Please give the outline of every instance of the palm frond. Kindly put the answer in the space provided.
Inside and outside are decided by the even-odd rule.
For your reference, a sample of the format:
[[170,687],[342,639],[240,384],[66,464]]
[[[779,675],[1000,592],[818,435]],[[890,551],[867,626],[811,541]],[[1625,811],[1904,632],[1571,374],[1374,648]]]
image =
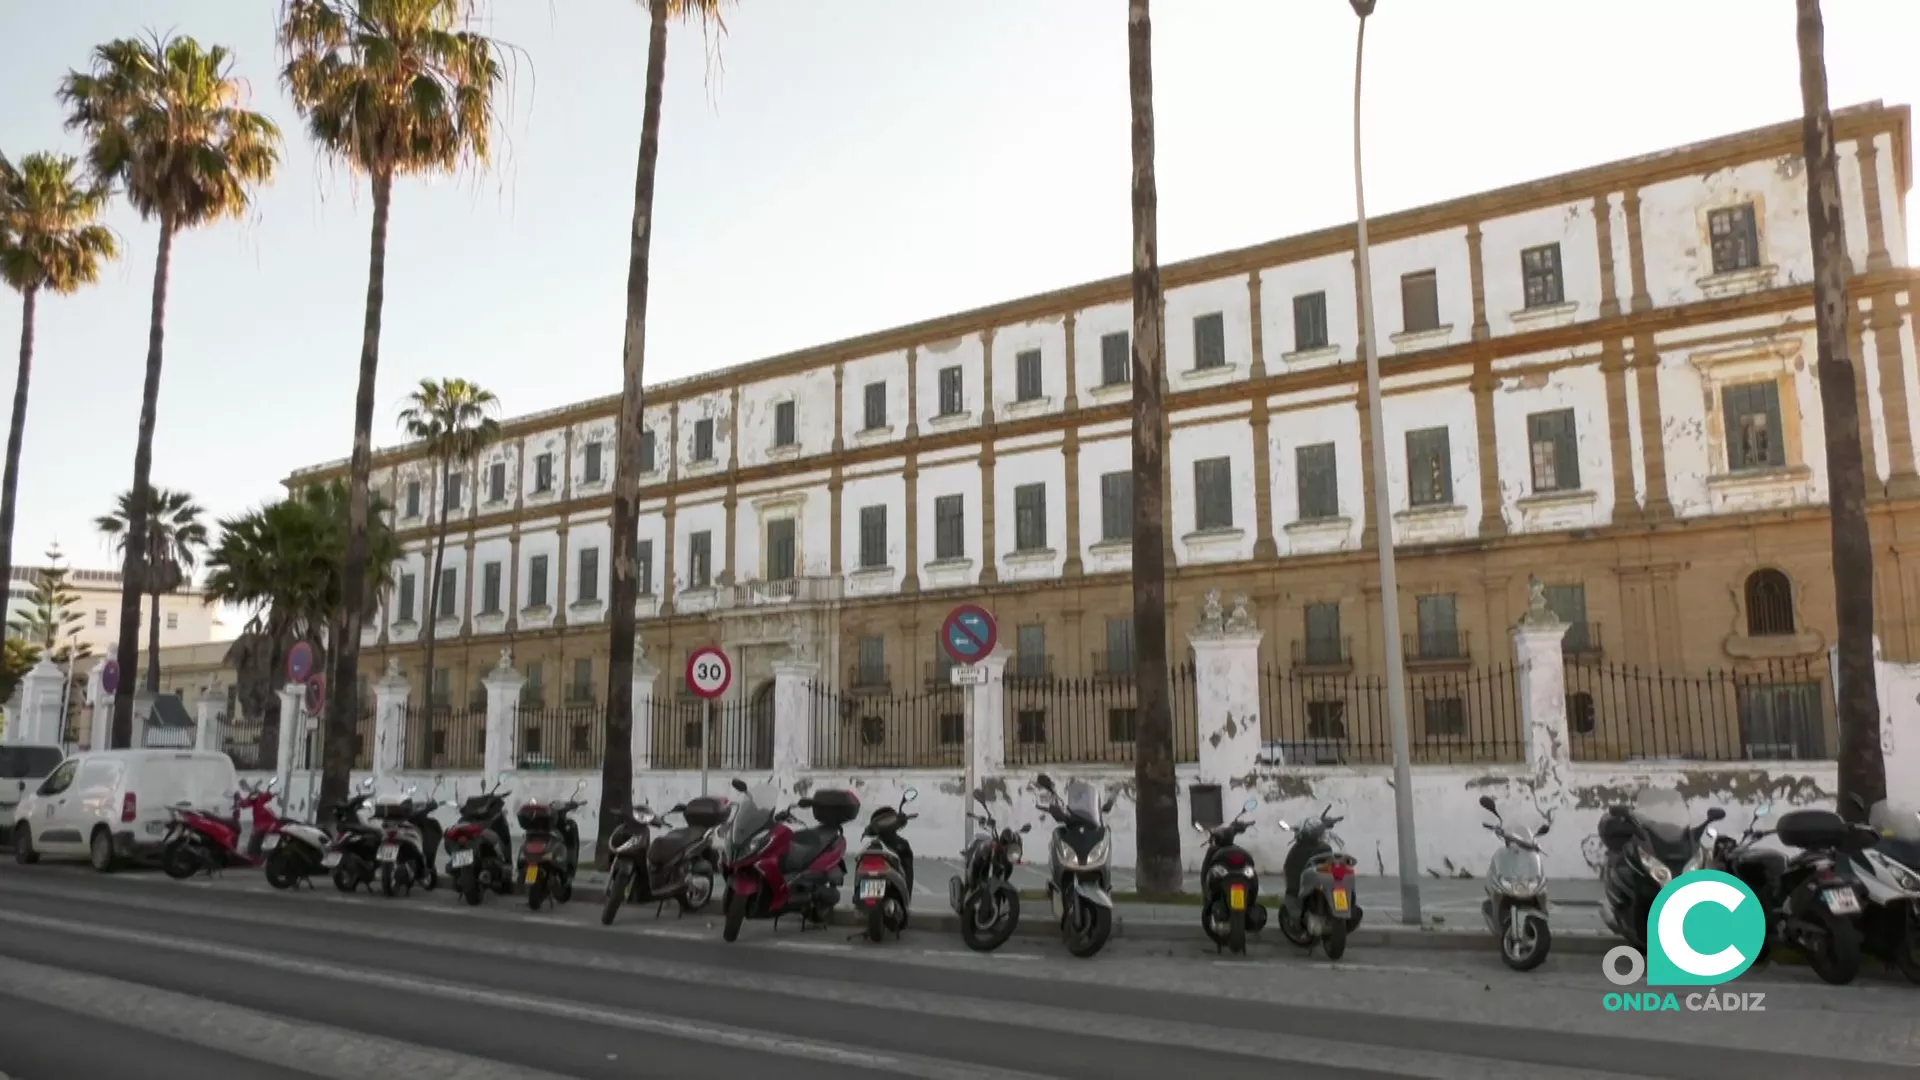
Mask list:
[[22,158],[17,168],[0,155],[0,280],[19,291],[37,290],[65,294],[97,281],[102,264],[116,257],[119,249],[114,232],[97,222],[111,197],[111,187],[84,177],[80,160],[68,154],[33,153]]

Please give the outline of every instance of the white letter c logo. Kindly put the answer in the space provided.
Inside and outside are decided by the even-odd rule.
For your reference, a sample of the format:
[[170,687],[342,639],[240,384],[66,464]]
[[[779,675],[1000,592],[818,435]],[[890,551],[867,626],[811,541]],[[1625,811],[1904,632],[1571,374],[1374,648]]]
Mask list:
[[1700,978],[1718,978],[1746,962],[1747,958],[1735,947],[1729,946],[1711,955],[1705,955],[1693,949],[1685,938],[1684,925],[1687,914],[1696,906],[1703,903],[1716,904],[1730,911],[1737,910],[1747,897],[1744,892],[1724,882],[1715,880],[1698,880],[1678,888],[1662,907],[1657,930],[1661,950],[1667,960],[1684,972]]

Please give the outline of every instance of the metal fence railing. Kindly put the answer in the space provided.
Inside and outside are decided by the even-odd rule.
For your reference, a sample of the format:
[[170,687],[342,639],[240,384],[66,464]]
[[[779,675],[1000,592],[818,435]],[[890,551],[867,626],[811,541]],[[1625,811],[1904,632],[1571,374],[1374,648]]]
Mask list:
[[[1112,657],[1096,654],[1092,677],[1020,676],[1005,680],[1005,760],[1012,765],[1132,763],[1135,759],[1140,721],[1135,683],[1115,665],[1099,662]],[[1198,735],[1194,666],[1189,662],[1170,666],[1169,697],[1172,744],[1175,762],[1198,761]]]
[[924,767],[964,765],[967,721],[964,691],[951,685],[930,687],[926,692],[891,695],[863,693],[810,684],[806,687],[811,763],[815,768]]
[[1565,664],[1567,713],[1571,755],[1575,760],[1614,761],[1657,759],[1725,761],[1834,759],[1839,742],[1825,665],[1805,660],[1777,661],[1747,670],[1712,670],[1693,676],[1618,665],[1569,661]]
[[[406,737],[401,766],[410,771],[478,770],[483,767],[487,718],[486,710],[446,705],[419,705],[408,703],[401,705],[401,717]],[[372,738],[370,733],[366,743],[371,744]]]
[[759,771],[773,768],[773,704],[770,696],[755,701],[709,702],[693,697],[653,698],[644,721],[650,725],[650,759],[635,762],[635,768],[692,770],[702,768],[704,740],[706,766],[712,770]]
[[[1386,681],[1376,676],[1315,674],[1269,664],[1261,673],[1263,760],[1271,764],[1310,765],[1388,764],[1394,760]],[[1516,668],[1506,664],[1454,671],[1408,673],[1407,708],[1410,761],[1415,763],[1516,762],[1524,760],[1526,749]]]
[[541,709],[520,709],[518,713],[518,742],[516,748],[516,768],[528,770],[595,770],[601,767],[604,749],[606,715],[604,707],[589,702]]

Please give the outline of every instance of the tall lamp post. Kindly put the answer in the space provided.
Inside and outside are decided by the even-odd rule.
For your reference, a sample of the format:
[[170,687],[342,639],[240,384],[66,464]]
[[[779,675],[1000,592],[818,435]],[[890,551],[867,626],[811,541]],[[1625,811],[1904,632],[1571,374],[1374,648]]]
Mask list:
[[1394,793],[1402,921],[1410,925],[1422,924],[1411,776],[1406,684],[1392,528],[1392,503],[1389,490],[1384,424],[1373,311],[1373,297],[1361,154],[1361,91],[1366,21],[1375,8],[1375,0],[1348,0],[1359,18],[1354,79],[1353,144],[1357,234],[1356,256],[1359,280],[1360,348],[1365,369],[1374,485],[1374,513],[1378,550],[1386,658],[1388,708],[1394,758]]

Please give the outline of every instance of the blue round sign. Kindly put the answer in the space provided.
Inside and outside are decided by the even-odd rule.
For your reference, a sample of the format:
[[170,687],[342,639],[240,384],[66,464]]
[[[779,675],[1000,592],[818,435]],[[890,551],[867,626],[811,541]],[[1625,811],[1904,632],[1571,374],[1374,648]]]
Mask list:
[[105,663],[102,670],[102,689],[109,694],[116,693],[120,674],[120,668],[116,660],[108,659]]
[[312,673],[313,658],[311,646],[305,642],[297,642],[290,648],[286,662],[286,673],[290,681],[299,684],[304,684]]
[[997,627],[992,615],[978,605],[966,604],[955,608],[947,617],[942,626],[941,642],[949,657],[959,664],[976,663],[991,653],[997,641]]

